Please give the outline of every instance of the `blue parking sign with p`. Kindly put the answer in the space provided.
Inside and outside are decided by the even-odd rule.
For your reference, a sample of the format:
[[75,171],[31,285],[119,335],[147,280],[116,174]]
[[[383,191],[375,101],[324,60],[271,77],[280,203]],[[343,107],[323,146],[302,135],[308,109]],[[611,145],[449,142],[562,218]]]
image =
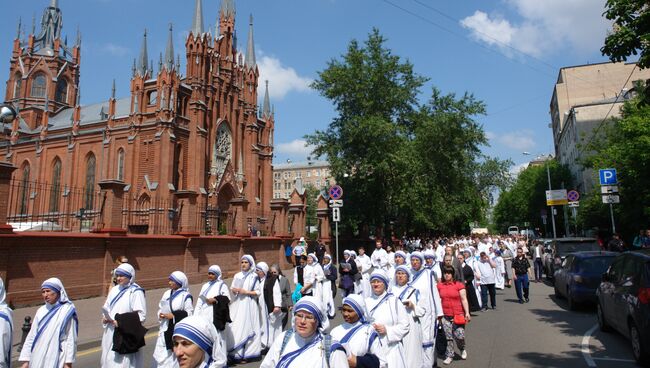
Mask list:
[[617,183],[617,174],[616,169],[600,169],[599,171],[600,185],[616,185]]

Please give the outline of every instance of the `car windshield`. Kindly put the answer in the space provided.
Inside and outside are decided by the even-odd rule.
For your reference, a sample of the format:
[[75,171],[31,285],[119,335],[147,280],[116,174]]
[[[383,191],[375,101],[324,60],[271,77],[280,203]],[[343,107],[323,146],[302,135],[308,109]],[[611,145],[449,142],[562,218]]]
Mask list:
[[574,252],[583,251],[596,251],[601,250],[599,245],[595,242],[558,242],[556,246],[557,255],[561,256],[565,256],[570,253]]
[[604,273],[614,260],[615,256],[599,256],[595,257],[585,258],[580,262],[579,267],[580,271],[589,273],[600,274]]

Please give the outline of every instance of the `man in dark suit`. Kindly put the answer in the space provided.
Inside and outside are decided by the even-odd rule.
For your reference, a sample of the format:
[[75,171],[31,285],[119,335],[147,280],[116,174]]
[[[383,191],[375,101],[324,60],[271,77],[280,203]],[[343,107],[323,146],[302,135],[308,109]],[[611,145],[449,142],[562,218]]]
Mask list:
[[283,274],[280,268],[277,264],[273,264],[270,268],[270,273],[278,277],[282,298],[282,302],[281,309],[284,314],[283,321],[283,331],[286,327],[292,304],[291,293],[292,295],[291,287],[289,281]]

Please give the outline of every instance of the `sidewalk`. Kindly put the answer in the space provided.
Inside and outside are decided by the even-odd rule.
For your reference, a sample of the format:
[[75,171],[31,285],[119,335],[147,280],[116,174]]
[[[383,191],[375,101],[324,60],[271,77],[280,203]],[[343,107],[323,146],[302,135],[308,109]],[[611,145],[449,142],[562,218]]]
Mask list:
[[[101,345],[101,341],[103,330],[101,322],[101,307],[105,304],[106,297],[96,297],[80,300],[72,300],[76,307],[79,322],[78,339],[78,352]],[[17,349],[20,344],[22,336],[22,327],[26,316],[33,317],[40,305],[16,309],[13,314],[13,321],[14,325],[12,359],[17,359],[19,356]],[[160,300],[167,288],[146,290],[145,294],[147,307],[147,314],[144,326],[147,328],[156,330],[159,324],[156,313],[157,313]],[[200,290],[202,284],[190,285],[190,290],[195,302]],[[225,279],[227,285],[231,285],[232,279]]]

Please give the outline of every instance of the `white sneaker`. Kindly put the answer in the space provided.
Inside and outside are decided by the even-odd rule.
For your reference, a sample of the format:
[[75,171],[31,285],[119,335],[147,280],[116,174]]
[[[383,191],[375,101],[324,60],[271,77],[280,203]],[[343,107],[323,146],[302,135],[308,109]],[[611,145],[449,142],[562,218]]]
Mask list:
[[466,360],[467,358],[467,352],[466,350],[462,350],[461,353],[461,359]]
[[449,357],[447,357],[443,362],[443,364],[447,365],[451,364],[451,363],[453,360],[453,358]]

